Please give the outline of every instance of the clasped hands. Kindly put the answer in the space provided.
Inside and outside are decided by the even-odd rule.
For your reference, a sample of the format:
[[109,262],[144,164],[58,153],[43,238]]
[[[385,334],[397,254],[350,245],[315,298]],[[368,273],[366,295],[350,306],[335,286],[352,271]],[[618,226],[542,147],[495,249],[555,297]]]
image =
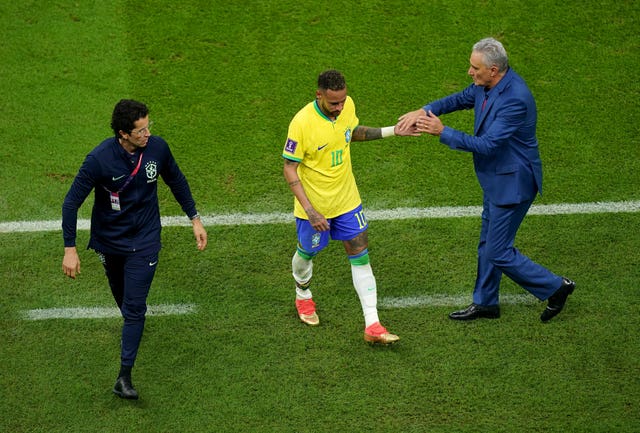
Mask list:
[[427,114],[423,109],[419,109],[407,113],[398,118],[399,120],[395,127],[395,134],[403,136],[419,136],[423,133],[438,136],[442,133],[444,126],[439,118],[430,111]]

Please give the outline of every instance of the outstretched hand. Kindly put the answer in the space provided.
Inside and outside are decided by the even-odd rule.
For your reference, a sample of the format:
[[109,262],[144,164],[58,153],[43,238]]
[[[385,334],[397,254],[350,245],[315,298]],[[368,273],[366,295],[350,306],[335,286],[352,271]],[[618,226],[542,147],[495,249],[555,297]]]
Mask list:
[[403,123],[398,121],[394,128],[394,134],[397,136],[419,136],[422,134],[418,130],[415,123],[411,123],[407,122]]
[[419,116],[416,120],[416,130],[422,133],[422,132],[427,133],[431,135],[438,136],[441,134],[444,129],[444,126],[439,118],[430,111],[425,115]]
[[[426,115],[424,109],[420,109],[413,111],[409,112],[399,117],[398,122],[396,126],[396,134],[399,135],[398,131],[404,131],[409,130],[416,127],[416,123],[420,117],[424,117]],[[414,135],[413,133],[409,135]]]

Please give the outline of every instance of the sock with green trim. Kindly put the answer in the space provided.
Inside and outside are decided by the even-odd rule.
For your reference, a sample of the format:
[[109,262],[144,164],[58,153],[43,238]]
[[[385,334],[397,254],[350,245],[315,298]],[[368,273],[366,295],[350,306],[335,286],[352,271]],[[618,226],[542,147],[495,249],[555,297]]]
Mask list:
[[376,282],[369,260],[368,252],[366,249],[361,253],[354,256],[348,256],[351,263],[352,278],[354,286],[360,300],[365,321],[365,328],[379,321],[377,309],[377,289]]
[[313,267],[312,256],[299,249],[297,249],[292,259],[292,274],[296,284],[296,299],[312,299],[312,294],[309,288],[313,271]]

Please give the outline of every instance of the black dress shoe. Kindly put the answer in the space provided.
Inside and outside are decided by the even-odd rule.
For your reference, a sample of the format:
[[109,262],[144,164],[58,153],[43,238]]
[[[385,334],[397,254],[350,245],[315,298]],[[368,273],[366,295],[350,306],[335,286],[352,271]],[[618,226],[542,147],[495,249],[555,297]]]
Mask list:
[[569,295],[572,294],[575,288],[575,282],[567,278],[563,277],[563,281],[559,289],[554,294],[549,297],[547,306],[541,315],[540,318],[542,322],[547,322],[561,312],[566,302]]
[[479,318],[487,318],[496,319],[500,317],[500,309],[498,305],[485,306],[472,303],[472,304],[465,309],[453,312],[449,314],[449,318],[456,320],[473,320]]
[[114,393],[120,397],[126,399],[130,399],[137,400],[139,397],[137,392],[134,388],[129,377],[122,376],[118,378],[115,384],[113,389],[113,393]]

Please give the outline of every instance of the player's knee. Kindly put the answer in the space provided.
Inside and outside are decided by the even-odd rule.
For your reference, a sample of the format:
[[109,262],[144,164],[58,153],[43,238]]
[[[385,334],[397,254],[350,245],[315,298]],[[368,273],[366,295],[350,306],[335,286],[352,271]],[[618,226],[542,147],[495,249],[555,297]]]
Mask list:
[[301,258],[308,261],[312,260],[319,252],[319,250],[309,251],[308,251],[304,249],[300,246],[298,246],[296,251],[296,255]]
[[344,241],[345,250],[349,256],[355,256],[360,254],[368,249],[368,238],[367,231],[365,230],[352,239]]

